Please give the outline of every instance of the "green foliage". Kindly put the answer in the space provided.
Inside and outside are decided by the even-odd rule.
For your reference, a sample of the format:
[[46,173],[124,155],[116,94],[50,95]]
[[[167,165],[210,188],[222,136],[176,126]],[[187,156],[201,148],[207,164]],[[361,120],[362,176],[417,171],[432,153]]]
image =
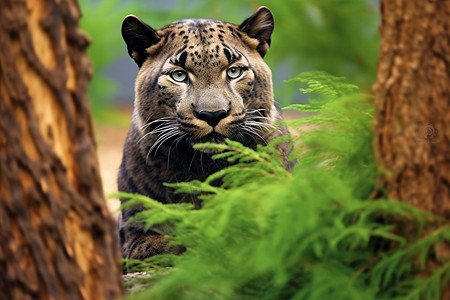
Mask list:
[[[344,76],[364,89],[368,89],[375,79],[379,39],[377,25],[379,18],[378,9],[373,1],[361,0],[342,1],[338,0],[296,0],[276,1],[264,0],[257,2],[270,8],[275,15],[276,29],[273,35],[271,52],[266,57],[273,68],[276,81],[287,78],[291,78],[298,72],[312,69],[325,71],[329,73]],[[284,78],[279,78],[277,74],[281,67],[288,67]],[[284,95],[283,103],[289,103],[289,98]],[[286,89],[282,87],[277,88]]]
[[109,107],[114,98],[114,94],[117,89],[117,82],[108,77],[105,73],[105,69],[120,57],[127,55],[127,51],[120,32],[121,24],[126,15],[133,14],[138,15],[142,18],[151,20],[153,25],[157,27],[165,24],[170,17],[172,12],[162,9],[151,9],[140,1],[134,0],[127,1],[111,0],[79,0],[83,15],[80,21],[80,26],[87,34],[92,42],[88,49],[88,53],[93,65],[93,75],[90,83],[88,92],[92,107],[94,118],[97,120],[122,124],[129,124],[128,120],[123,121],[123,116],[117,113]]
[[[170,185],[180,192],[199,194],[203,202],[202,210],[192,210],[192,205],[182,204],[164,205],[141,196],[123,195],[150,208],[136,217],[149,225],[163,223],[170,224],[171,232],[167,237],[174,243],[186,246],[187,251],[179,256],[159,255],[138,264],[138,270],[147,270],[153,274],[147,281],[151,282],[150,288],[133,294],[132,299],[332,299],[438,299],[450,276],[449,261],[433,271],[426,263],[436,245],[450,241],[450,228],[437,217],[400,202],[384,199],[370,200],[369,195],[376,186],[376,166],[372,151],[372,133],[373,109],[370,97],[355,93],[355,88],[339,79],[319,71],[299,75],[296,80],[312,84],[303,91],[312,93],[314,102],[311,108],[301,105],[301,109],[318,111],[313,117],[286,122],[296,133],[293,143],[295,147],[291,159],[298,162],[291,174],[281,167],[283,162],[276,150],[277,141],[253,151],[232,140],[223,145],[203,144],[196,147],[217,151],[216,158],[225,158],[236,164],[210,176],[205,182],[196,181]],[[401,220],[418,231],[415,239],[407,239],[396,233],[394,224]],[[433,228],[433,232],[424,235],[423,228]],[[219,178],[223,179],[220,186],[212,185]]]
[[93,42],[88,49],[88,54],[93,64],[94,72],[93,77],[89,89],[89,95],[91,99],[95,99],[101,102],[110,97],[114,92],[116,87],[114,82],[102,74],[101,71],[120,55],[124,51],[118,46],[121,41],[120,32],[120,25],[123,18],[123,10],[129,9],[130,5],[121,5],[119,0],[105,0],[99,1],[81,0],[79,1],[83,14],[80,23],[81,28],[86,32]]

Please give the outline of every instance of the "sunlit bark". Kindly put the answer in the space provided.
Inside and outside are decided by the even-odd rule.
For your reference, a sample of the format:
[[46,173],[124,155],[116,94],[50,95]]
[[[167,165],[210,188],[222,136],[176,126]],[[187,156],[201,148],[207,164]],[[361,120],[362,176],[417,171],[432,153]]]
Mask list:
[[90,78],[90,64],[85,51],[89,41],[78,27],[80,11],[76,0],[57,1],[53,0],[1,0],[0,6],[0,228],[0,299],[116,299],[122,294],[120,256],[114,225],[107,208],[102,190],[87,94],[87,85]]

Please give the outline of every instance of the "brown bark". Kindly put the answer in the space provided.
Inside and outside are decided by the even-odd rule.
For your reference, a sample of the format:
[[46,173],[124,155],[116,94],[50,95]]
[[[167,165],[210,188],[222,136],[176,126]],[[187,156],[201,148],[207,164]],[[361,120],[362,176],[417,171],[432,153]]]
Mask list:
[[374,87],[376,111],[374,150],[377,158],[382,164],[383,175],[382,181],[390,198],[410,203],[417,207],[437,214],[450,220],[450,153],[449,149],[450,129],[450,1],[446,0],[411,1],[401,0],[386,0],[381,2],[381,43],[377,82]]
[[86,53],[88,40],[78,27],[80,12],[76,0],[1,0],[0,6],[0,215],[0,299],[114,299],[120,297],[122,293],[120,258],[114,223],[107,209],[102,190],[87,94],[87,84],[90,77],[90,65]]
[[[381,0],[381,37],[380,58],[378,66],[377,82],[374,86],[376,113],[374,128],[374,150],[382,172],[380,183],[385,189],[389,198],[405,202],[424,210],[432,212],[442,217],[445,223],[450,223],[450,95],[450,0],[411,1],[407,0]],[[428,267],[433,269],[443,265],[450,257],[450,244],[435,245],[434,254],[430,256],[427,262]],[[415,238],[417,231],[404,221],[398,224],[398,232],[408,238]],[[442,299],[450,299],[450,286],[441,295]],[[427,228],[423,234],[432,233],[433,228]]]

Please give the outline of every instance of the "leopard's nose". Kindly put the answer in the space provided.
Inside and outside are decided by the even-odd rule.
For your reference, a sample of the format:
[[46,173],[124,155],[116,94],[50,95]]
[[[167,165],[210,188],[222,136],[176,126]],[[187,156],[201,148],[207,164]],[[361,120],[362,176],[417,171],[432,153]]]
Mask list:
[[194,116],[197,118],[206,122],[211,126],[214,127],[223,119],[228,115],[228,112],[225,110],[209,111],[203,110],[199,112],[195,111],[194,112]]

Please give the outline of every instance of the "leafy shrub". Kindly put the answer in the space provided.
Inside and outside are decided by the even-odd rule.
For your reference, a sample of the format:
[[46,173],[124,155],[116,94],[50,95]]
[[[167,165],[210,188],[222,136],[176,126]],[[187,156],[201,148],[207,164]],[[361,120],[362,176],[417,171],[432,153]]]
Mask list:
[[[171,185],[180,192],[197,193],[203,200],[203,209],[194,211],[189,203],[164,205],[141,196],[125,195],[150,208],[136,217],[149,225],[166,222],[173,226],[173,232],[167,237],[175,243],[187,246],[187,251],[179,256],[159,255],[142,262],[130,262],[139,270],[145,270],[154,275],[149,278],[140,278],[151,283],[149,288],[133,294],[133,299],[343,299],[437,299],[450,278],[450,261],[434,270],[427,267],[426,260],[437,244],[450,241],[450,228],[437,217],[400,202],[384,199],[370,199],[370,194],[376,186],[376,166],[372,151],[372,124],[374,110],[369,96],[358,94],[355,86],[345,83],[342,79],[319,72],[303,73],[295,79],[308,86],[302,90],[312,96],[310,105],[290,106],[295,109],[317,112],[313,117],[286,122],[296,132],[293,143],[295,147],[291,159],[298,162],[291,174],[283,170],[280,155],[274,155],[277,141],[254,151],[232,141],[224,145],[202,144],[196,147],[221,149],[216,156],[234,161],[234,165],[210,176],[205,182],[196,181]],[[396,233],[393,219],[405,222],[417,230],[417,238],[409,240]],[[218,178],[222,178],[222,186],[214,186],[209,183]],[[430,234],[424,234],[423,228],[434,228]]]

